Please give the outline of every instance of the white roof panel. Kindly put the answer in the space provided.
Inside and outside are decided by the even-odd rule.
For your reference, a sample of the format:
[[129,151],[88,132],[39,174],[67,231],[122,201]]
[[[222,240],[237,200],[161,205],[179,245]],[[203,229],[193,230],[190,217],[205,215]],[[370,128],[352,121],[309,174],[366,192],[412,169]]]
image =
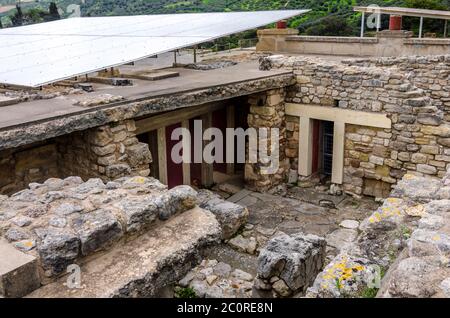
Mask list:
[[232,34],[255,28],[305,13],[310,10],[287,10],[283,11],[236,12],[228,13],[205,13],[104,17],[92,17],[74,18],[14,28],[0,30],[0,83],[14,85],[36,87],[73,77],[120,65],[173,50],[194,45]]

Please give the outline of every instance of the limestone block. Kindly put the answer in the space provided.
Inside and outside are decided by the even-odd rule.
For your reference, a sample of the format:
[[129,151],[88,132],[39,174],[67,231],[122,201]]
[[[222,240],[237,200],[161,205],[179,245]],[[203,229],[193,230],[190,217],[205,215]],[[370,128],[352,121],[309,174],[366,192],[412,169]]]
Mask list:
[[89,213],[83,214],[79,217],[73,220],[73,227],[81,242],[81,253],[84,255],[89,255],[99,250],[108,245],[110,245],[123,236],[122,226],[118,220],[111,211],[103,210],[98,210]]
[[262,249],[258,258],[258,277],[265,280],[269,280],[274,277],[279,277],[289,288],[292,292],[305,291],[314,280],[318,273],[323,267],[325,256],[326,243],[324,239],[313,235],[305,235],[300,233],[290,236],[283,233],[278,235],[270,240],[264,248]]
[[40,280],[38,271],[37,260],[35,257],[23,253],[19,251],[2,239],[0,239],[0,297],[15,298],[22,297],[26,295],[40,287]]
[[215,215],[219,222],[222,228],[222,239],[229,239],[235,235],[241,227],[247,223],[249,213],[247,208],[234,203],[223,200],[216,195],[211,192],[206,190],[199,191],[198,201],[199,199],[199,206],[204,209],[211,211]]

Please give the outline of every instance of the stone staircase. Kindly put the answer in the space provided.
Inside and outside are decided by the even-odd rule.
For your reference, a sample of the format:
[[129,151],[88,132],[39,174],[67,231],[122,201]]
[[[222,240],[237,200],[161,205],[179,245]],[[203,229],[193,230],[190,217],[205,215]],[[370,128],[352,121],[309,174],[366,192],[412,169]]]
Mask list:
[[165,288],[169,287],[180,279],[202,260],[201,251],[208,246],[217,243],[221,232],[219,225],[213,214],[199,208],[195,208],[171,219],[161,226],[140,236],[134,240],[117,245],[111,250],[81,265],[79,288],[67,288],[67,282],[71,279],[70,275],[61,277],[55,282],[45,286],[32,293],[27,297],[38,298],[56,297],[61,298],[126,297],[148,297],[171,296],[165,293]]
[[[198,193],[190,187],[180,186],[169,190],[156,179],[139,177],[128,177],[104,184],[100,179],[90,179],[86,183],[76,176],[65,179],[50,179],[42,184],[30,184],[30,188],[8,197],[0,196],[0,297],[140,297],[171,296],[164,292],[201,262],[203,250],[220,242],[225,233],[231,235],[247,221],[248,211],[244,208],[230,203],[218,202],[216,198],[200,198]],[[207,208],[209,200],[214,200],[214,205],[212,210]]]

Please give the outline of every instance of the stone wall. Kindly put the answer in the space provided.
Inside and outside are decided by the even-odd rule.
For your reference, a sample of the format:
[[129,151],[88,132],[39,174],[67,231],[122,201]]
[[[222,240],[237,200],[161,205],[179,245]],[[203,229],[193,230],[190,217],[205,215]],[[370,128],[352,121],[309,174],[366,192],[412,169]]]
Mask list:
[[[279,142],[274,142],[278,146],[279,158],[274,158],[280,162],[278,171],[274,174],[265,174],[261,173],[261,168],[269,165],[261,161],[261,158],[258,158],[258,163],[247,163],[245,169],[245,178],[247,187],[252,190],[265,192],[286,181],[289,168],[289,160],[285,157],[286,139],[285,104],[285,89],[277,89],[249,96],[250,112],[248,119],[248,127],[257,129],[262,128],[269,128],[267,133],[268,137],[268,144],[267,149],[270,150],[271,138],[271,129],[279,129]],[[259,142],[265,142],[262,138]]]
[[[271,66],[293,69],[298,83],[288,92],[286,100],[288,102],[340,108],[377,113],[385,113],[392,123],[392,129],[378,129],[348,125],[346,129],[344,187],[347,192],[385,197],[390,192],[390,185],[394,184],[407,173],[443,177],[450,162],[450,125],[448,121],[449,89],[450,56],[417,57],[413,58],[383,58],[372,60],[364,59],[349,61],[342,63],[306,57],[287,57],[276,56],[269,58]],[[298,147],[298,118],[288,116],[286,120],[287,126],[287,141],[286,156],[291,160],[291,169],[297,169]]]
[[0,194],[10,194],[20,189],[27,187],[29,183],[36,182],[42,182],[51,177],[55,177],[59,176],[57,153],[57,144],[53,141],[46,143],[40,143],[25,147],[21,147],[5,151],[0,153]]
[[169,190],[156,179],[141,177],[126,177],[105,184],[99,179],[90,179],[85,183],[80,177],[70,177],[65,179],[50,178],[43,183],[32,183],[30,187],[15,194],[10,197],[0,196],[0,236],[4,238],[18,249],[39,259],[42,277],[53,277],[65,272],[68,265],[78,263],[83,258],[102,250],[108,249],[118,241],[125,237],[135,236],[144,232],[159,220],[164,221],[179,213],[192,209],[196,206],[196,191],[185,185]]
[[134,132],[136,128],[132,119],[122,122],[103,126],[71,134],[28,146],[2,151],[0,155],[0,194],[10,194],[26,188],[30,183],[43,182],[49,178],[56,177],[64,178],[71,176],[78,176],[86,180],[95,176],[105,181],[125,176],[146,176],[150,174],[149,165],[152,160],[148,145],[138,142]]
[[62,176],[79,176],[85,179],[96,177],[106,181],[125,176],[147,176],[150,174],[149,165],[152,160],[150,151],[147,144],[139,143],[134,132],[136,129],[134,119],[121,122],[107,125],[81,132],[74,133],[58,138],[60,171]]

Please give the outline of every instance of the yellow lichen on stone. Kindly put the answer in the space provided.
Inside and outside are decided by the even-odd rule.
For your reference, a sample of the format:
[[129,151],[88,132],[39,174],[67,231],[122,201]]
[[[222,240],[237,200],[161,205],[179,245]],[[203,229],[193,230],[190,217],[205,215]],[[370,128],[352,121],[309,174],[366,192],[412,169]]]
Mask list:
[[406,214],[410,216],[418,217],[422,217],[424,215],[425,211],[425,209],[423,205],[416,205],[418,206],[411,207],[407,209],[406,210]]
[[404,174],[404,180],[413,180],[417,178],[415,175],[410,174],[406,174],[405,176]]

